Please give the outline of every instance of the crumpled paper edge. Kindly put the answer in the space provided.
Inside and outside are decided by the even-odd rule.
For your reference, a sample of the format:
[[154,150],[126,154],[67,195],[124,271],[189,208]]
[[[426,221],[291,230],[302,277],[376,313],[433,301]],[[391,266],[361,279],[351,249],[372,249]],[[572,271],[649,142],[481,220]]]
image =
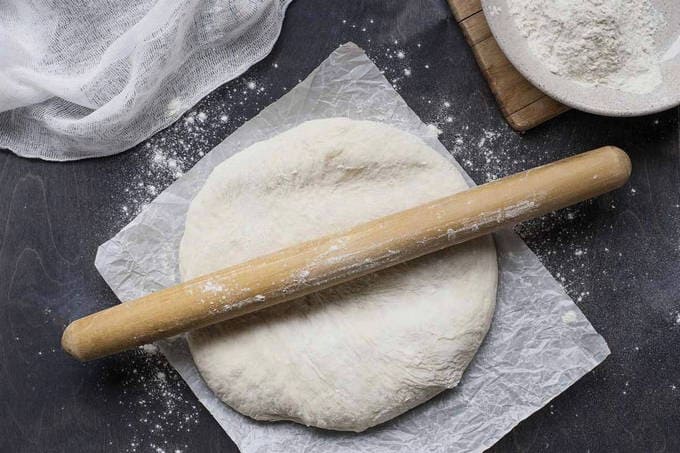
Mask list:
[[[161,350],[203,404],[243,452],[302,451],[308,452],[403,451],[481,451],[491,446],[521,421],[542,407],[602,361],[610,352],[605,342],[561,287],[519,237],[509,230],[495,234],[499,260],[499,282],[497,310],[489,333],[458,387],[440,395],[393,420],[359,434],[321,430],[287,422],[268,423],[255,421],[237,413],[216,398],[201,379],[182,336],[159,344]],[[406,104],[362,50],[351,42],[336,50],[299,85],[245,124],[211,151],[188,172],[157,197],[149,206],[113,238],[100,246],[94,264],[119,299],[127,301],[179,282],[177,252],[189,203],[213,168],[225,159],[250,145],[311,119],[337,116],[383,121],[419,136],[434,149],[453,160],[471,186],[475,184],[449,154],[433,133]]]

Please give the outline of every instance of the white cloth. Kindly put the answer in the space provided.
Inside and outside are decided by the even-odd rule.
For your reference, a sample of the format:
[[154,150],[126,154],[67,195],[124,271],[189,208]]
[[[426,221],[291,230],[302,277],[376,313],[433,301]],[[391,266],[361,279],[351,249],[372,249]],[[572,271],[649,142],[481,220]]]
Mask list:
[[0,3],[0,148],[8,148],[20,155],[51,160],[69,160],[115,154],[131,147],[172,123],[210,91],[241,74],[269,53],[279,35],[286,8],[291,0],[143,0],[131,2],[107,0],[86,1],[40,0],[5,0]]

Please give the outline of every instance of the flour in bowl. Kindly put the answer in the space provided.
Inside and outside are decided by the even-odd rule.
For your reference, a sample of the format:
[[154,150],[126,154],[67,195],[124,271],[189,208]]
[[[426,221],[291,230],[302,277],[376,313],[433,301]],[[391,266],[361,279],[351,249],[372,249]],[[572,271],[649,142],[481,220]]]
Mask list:
[[664,23],[663,15],[647,0],[507,0],[511,13],[521,33],[527,37],[530,49],[553,73],[590,86],[603,86],[629,92],[643,94],[653,91],[662,81],[655,39],[657,33]]

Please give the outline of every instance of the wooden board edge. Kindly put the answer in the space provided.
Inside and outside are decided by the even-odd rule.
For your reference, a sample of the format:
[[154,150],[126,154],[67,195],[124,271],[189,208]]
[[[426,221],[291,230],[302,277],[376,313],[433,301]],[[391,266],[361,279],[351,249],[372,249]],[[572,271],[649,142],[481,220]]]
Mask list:
[[544,96],[510,115],[505,116],[508,123],[515,131],[523,133],[544,123],[569,110],[571,108],[544,94]]
[[457,22],[459,23],[464,20],[468,17],[482,10],[481,0],[447,0],[449,6],[452,11]]

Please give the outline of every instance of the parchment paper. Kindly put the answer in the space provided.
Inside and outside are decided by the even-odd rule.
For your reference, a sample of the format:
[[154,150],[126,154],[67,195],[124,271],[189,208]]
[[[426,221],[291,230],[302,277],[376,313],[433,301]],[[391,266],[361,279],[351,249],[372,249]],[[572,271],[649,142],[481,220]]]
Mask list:
[[[159,343],[160,348],[200,400],[243,452],[409,452],[480,451],[491,446],[523,419],[539,409],[602,361],[609,353],[608,347],[574,303],[519,237],[509,230],[495,235],[500,263],[498,302],[493,324],[485,341],[457,387],[391,421],[360,434],[335,432],[306,427],[289,422],[268,423],[255,421],[239,414],[220,402],[206,386],[198,373],[183,337]],[[179,282],[178,267],[178,248],[189,203],[213,168],[225,159],[253,143],[273,136],[306,120],[338,116],[387,122],[418,136],[443,155],[451,157],[435,135],[405,103],[360,48],[349,42],[339,48],[300,84],[232,134],[153,201],[144,211],[114,237],[99,248],[95,265],[119,298],[126,301]]]

